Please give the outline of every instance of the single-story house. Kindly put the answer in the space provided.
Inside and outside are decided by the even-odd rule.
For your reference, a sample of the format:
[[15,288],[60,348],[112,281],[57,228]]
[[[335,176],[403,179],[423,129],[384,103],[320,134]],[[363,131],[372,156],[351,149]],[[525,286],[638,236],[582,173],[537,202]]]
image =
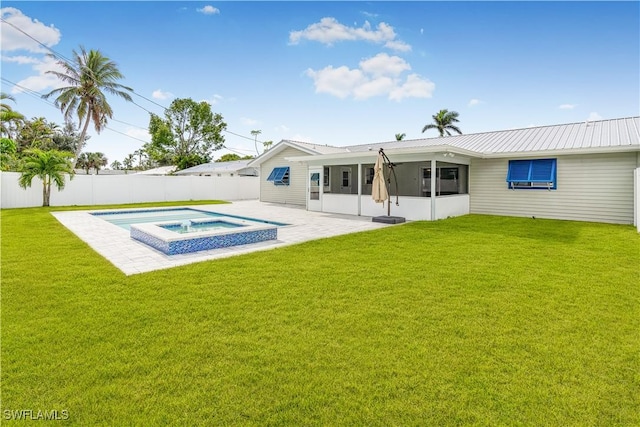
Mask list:
[[251,160],[236,160],[238,161],[220,162],[212,162],[202,164],[175,172],[174,175],[185,175],[208,176],[220,177],[249,176],[259,176],[259,168],[248,166],[248,165]]
[[627,224],[638,223],[640,168],[640,117],[613,119],[411,140],[395,141],[338,147],[284,140],[248,164],[260,168],[260,201],[302,205],[313,211],[370,216],[386,215],[388,206],[373,202],[371,195],[374,164],[381,148],[394,165],[390,188],[392,216],[401,216],[409,220],[434,220],[472,213],[589,221]]

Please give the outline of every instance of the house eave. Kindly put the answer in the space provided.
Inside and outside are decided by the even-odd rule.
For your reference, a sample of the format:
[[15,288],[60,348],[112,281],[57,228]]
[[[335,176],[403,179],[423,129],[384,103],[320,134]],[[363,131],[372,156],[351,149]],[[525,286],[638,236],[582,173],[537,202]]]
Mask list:
[[553,156],[599,154],[630,152],[640,152],[640,145],[631,144],[623,146],[604,147],[556,149],[550,150],[523,151],[503,152],[496,153],[488,152],[484,152],[481,156],[477,156],[485,159],[496,158],[513,158],[544,157]]

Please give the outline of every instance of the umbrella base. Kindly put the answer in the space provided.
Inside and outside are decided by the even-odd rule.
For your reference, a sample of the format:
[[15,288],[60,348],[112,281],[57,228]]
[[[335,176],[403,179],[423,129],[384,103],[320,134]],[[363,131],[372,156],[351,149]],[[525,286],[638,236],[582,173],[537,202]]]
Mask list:
[[406,222],[404,217],[390,216],[378,216],[372,218],[372,222],[376,222],[390,224],[395,224],[402,223]]

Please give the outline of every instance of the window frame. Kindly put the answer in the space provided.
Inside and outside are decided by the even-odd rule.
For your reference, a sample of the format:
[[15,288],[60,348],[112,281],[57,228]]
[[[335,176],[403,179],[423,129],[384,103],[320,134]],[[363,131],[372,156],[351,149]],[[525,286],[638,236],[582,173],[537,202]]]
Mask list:
[[518,189],[533,190],[557,190],[557,158],[545,158],[543,159],[519,159],[509,160],[506,180],[508,188],[514,190]]

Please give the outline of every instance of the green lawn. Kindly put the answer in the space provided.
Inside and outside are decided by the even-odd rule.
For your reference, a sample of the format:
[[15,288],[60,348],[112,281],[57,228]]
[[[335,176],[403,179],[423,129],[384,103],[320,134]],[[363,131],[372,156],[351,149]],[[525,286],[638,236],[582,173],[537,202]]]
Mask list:
[[1,378],[3,422],[9,410],[68,410],[68,425],[309,425],[424,426],[429,425],[640,426],[640,234],[631,226],[472,215],[435,222],[419,222],[127,277],[55,220],[50,212],[61,208],[2,210]]

